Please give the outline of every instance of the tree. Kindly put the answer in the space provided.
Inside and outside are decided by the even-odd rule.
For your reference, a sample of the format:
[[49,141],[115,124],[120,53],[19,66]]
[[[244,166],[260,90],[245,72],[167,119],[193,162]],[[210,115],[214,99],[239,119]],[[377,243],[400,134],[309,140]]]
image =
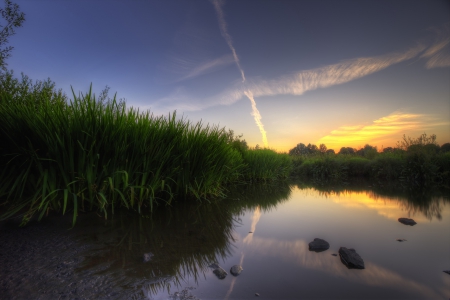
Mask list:
[[10,36],[15,34],[15,27],[21,27],[25,19],[25,14],[22,12],[20,12],[18,4],[14,4],[9,0],[5,0],[5,7],[0,9],[0,13],[2,17],[6,22],[6,25],[0,24],[0,67],[6,72],[6,64],[5,60],[11,56],[11,52],[14,47],[10,46],[4,46],[8,43],[8,39]]
[[[409,150],[410,147],[413,146],[419,145],[419,147],[427,145],[432,144],[437,146],[438,145],[436,140],[437,138],[435,134],[432,134],[428,137],[426,133],[423,133],[417,138],[406,137],[406,135],[403,135],[403,140],[397,142],[397,148],[405,150]],[[413,147],[413,148],[417,148],[418,147]]]
[[325,153],[327,152],[327,148],[325,144],[320,144],[319,146],[319,150],[321,153]]
[[450,143],[444,143],[441,147],[440,149],[442,153],[450,152]]
[[[242,134],[235,136],[234,131],[230,129],[229,129],[227,133],[226,132],[228,142],[234,149],[238,150],[241,154],[247,150],[249,149],[249,147],[245,139],[241,139],[243,136],[243,134]],[[259,145],[257,145],[257,146],[259,150]]]
[[368,144],[367,143],[364,147],[356,151],[356,155],[357,154],[364,157],[371,159],[375,157],[378,152],[376,146],[372,146]]

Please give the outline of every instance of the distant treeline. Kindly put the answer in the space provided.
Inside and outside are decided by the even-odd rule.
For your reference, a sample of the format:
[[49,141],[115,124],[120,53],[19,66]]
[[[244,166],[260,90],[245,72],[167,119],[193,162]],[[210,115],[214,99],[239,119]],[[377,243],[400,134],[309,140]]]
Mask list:
[[323,143],[319,147],[309,144],[305,146],[302,142],[288,152],[293,160],[292,176],[307,177],[318,181],[337,180],[344,181],[353,178],[366,178],[376,180],[397,180],[406,187],[424,187],[435,185],[449,187],[450,177],[450,143],[446,143],[441,146],[437,144],[435,134],[428,136],[424,133],[417,138],[403,136],[402,140],[398,142],[396,148],[388,147],[379,152],[375,146],[367,145],[358,150],[350,147],[342,147],[336,155],[334,150],[329,150]]
[[[401,141],[398,141],[396,147],[386,147],[381,150],[382,153],[388,153],[412,151],[419,150],[424,151],[430,154],[444,153],[450,151],[450,143],[446,143],[441,146],[440,147],[436,140],[437,138],[435,134],[429,136],[425,133],[416,138],[407,137],[404,135]],[[379,152],[376,146],[372,146],[368,144],[359,149],[348,147],[341,147],[338,153],[336,153],[334,149],[328,149],[325,144],[321,144],[318,146],[310,143],[307,145],[300,143],[293,148],[289,150],[289,154],[294,156],[297,155],[308,155],[329,154],[346,154],[356,155],[368,158],[374,158]]]

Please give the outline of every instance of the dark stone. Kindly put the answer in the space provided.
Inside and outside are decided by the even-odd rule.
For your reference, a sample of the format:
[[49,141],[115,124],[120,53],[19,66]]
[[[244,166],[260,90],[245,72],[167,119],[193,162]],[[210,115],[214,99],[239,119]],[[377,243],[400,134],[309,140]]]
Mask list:
[[241,273],[243,269],[242,266],[238,265],[235,265],[231,267],[230,272],[233,276],[237,276]]
[[224,279],[228,274],[225,270],[220,267],[219,267],[215,269],[214,268],[213,273],[220,279]]
[[333,256],[337,256],[337,254],[333,253],[334,254],[330,254]]
[[211,268],[214,269],[220,268],[220,266],[218,264],[214,263],[208,266]]
[[145,262],[149,262],[152,258],[154,256],[153,253],[149,252],[150,253],[144,253],[143,256],[143,261]]
[[348,249],[345,247],[340,247],[339,252],[340,257],[342,262],[350,269],[365,269],[365,267],[363,259],[359,256],[354,249]]
[[396,241],[401,242],[406,241],[406,239],[396,239]]
[[405,218],[399,218],[398,221],[403,224],[406,225],[408,225],[413,226],[417,224],[413,219]]
[[450,276],[450,270],[445,270],[442,272],[449,274]]
[[327,250],[330,246],[328,242],[322,239],[316,238],[311,242],[309,244],[309,250],[312,251],[319,252]]

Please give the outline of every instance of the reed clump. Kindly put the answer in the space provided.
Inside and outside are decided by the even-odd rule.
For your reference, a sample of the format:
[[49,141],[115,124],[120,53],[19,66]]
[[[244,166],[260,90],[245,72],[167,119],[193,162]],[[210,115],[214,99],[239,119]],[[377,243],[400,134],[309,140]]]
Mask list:
[[284,153],[278,153],[271,149],[250,149],[242,152],[242,156],[245,162],[244,175],[244,179],[248,181],[271,181],[289,178],[292,166],[292,162],[288,154]]
[[4,90],[0,94],[0,147],[1,179],[0,197],[4,213],[2,219],[23,213],[23,225],[38,211],[40,218],[51,210],[66,212],[72,209],[74,224],[79,210],[98,209],[105,217],[117,207],[124,207],[140,212],[144,209],[151,210],[157,203],[170,203],[174,199],[194,198],[202,200],[223,195],[227,185],[240,180],[245,165],[241,154],[228,143],[228,136],[224,129],[199,123],[194,124],[182,118],[177,118],[175,111],[167,117],[157,117],[149,112],[141,112],[137,109],[126,107],[125,103],[117,101],[115,97],[109,101],[98,101],[92,91],[76,96],[68,103],[60,96],[38,98],[32,93],[22,95],[18,101],[16,95]]

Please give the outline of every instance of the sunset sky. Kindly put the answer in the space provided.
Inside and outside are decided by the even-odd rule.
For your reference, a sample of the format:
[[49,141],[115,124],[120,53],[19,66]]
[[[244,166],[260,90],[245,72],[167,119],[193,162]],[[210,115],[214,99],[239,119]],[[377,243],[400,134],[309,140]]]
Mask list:
[[219,125],[240,134],[253,147],[257,144],[281,151],[287,151],[299,143],[325,144],[337,151],[343,146],[359,148],[368,143],[379,148],[393,146],[404,135],[416,137],[423,133],[436,134],[438,143],[450,142],[450,2],[446,0],[347,1],[343,0],[304,1],[300,0],[156,1],[48,1],[14,0],[26,15],[24,24],[9,41],[15,49],[7,63],[17,76],[22,72],[34,80],[50,78],[71,97],[71,87],[77,92],[87,92],[91,83],[97,94],[107,85],[131,106],[153,111],[158,116],[176,110],[178,115],[193,121]]

